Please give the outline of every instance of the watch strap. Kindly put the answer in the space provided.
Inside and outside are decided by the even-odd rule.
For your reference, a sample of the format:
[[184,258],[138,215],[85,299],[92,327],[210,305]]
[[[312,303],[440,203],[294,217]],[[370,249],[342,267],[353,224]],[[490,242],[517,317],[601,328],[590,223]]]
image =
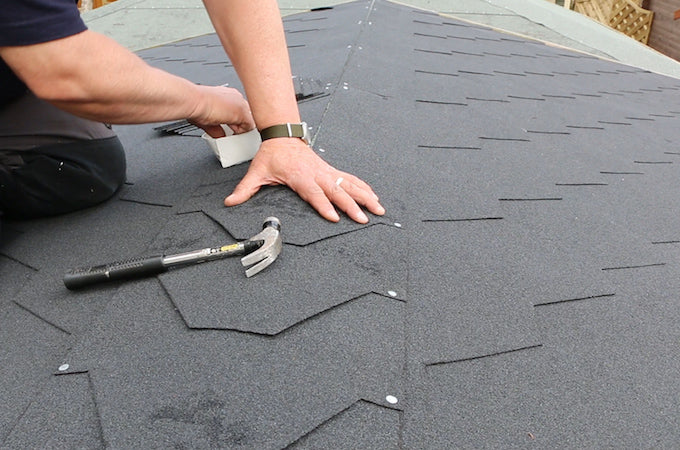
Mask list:
[[307,139],[307,128],[306,123],[302,122],[303,123],[288,123],[270,126],[260,131],[260,134],[262,141],[269,139],[283,137],[293,137],[300,138],[306,141]]

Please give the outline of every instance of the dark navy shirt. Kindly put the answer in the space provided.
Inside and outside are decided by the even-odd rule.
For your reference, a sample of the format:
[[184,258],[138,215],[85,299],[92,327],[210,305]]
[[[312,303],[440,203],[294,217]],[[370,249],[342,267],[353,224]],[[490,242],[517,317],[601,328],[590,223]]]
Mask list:
[[[77,0],[3,0],[0,9],[0,46],[17,46],[35,44],[54,40],[70,36],[86,30],[86,27],[77,8]],[[0,107],[26,92],[26,87],[14,74],[0,57]]]

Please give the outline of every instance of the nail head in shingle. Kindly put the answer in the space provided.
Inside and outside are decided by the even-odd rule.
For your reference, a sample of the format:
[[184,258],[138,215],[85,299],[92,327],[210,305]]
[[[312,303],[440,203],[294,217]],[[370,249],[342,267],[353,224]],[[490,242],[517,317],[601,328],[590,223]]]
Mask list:
[[398,294],[394,291],[390,290],[389,292],[388,290],[388,295],[393,296],[391,297],[396,297],[397,295]]
[[394,226],[400,228],[402,227],[402,224],[397,222],[396,223],[395,221]]
[[395,396],[389,395],[387,396],[386,397],[386,401],[391,404],[396,404],[398,403],[398,399]]
[[58,370],[63,372],[64,371],[68,370],[70,366],[68,365],[70,364],[61,364],[63,365],[59,366]]

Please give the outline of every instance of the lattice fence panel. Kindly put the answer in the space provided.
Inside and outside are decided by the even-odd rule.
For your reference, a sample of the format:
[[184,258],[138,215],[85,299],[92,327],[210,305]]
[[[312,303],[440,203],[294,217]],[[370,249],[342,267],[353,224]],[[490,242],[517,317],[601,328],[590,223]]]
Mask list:
[[576,0],[574,4],[574,10],[595,20],[604,24],[609,25],[609,21],[611,13],[612,4],[613,0]]
[[83,12],[98,8],[114,2],[117,0],[78,0],[78,9]]
[[620,31],[642,43],[647,44],[651,28],[653,17],[653,12],[643,9],[634,2],[630,0],[614,0],[612,7],[612,11],[609,23],[611,27]]

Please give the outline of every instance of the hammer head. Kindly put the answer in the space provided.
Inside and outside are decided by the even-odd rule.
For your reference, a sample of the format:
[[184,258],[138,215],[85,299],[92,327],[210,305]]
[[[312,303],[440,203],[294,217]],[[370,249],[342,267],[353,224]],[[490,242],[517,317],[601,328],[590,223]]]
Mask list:
[[248,240],[251,241],[263,241],[262,245],[255,251],[243,257],[241,260],[243,266],[253,266],[246,270],[246,276],[251,277],[264,269],[274,262],[280,253],[282,248],[282,241],[280,233],[281,225],[279,219],[275,217],[269,217],[265,219],[262,231]]

